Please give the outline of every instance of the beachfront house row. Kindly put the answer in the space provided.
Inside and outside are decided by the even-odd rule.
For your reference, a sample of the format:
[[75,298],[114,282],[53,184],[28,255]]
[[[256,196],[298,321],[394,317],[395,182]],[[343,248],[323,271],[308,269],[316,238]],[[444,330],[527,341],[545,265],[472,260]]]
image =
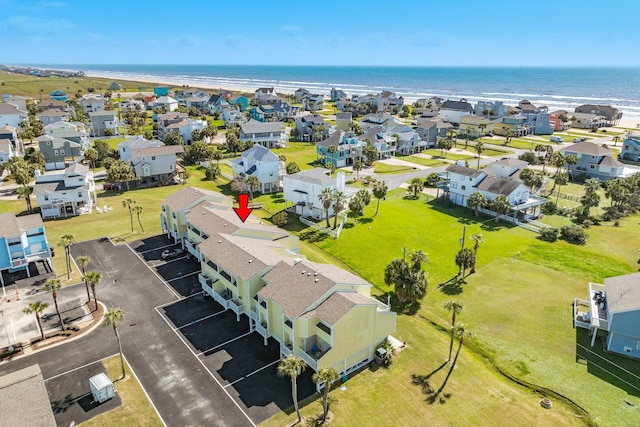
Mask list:
[[599,128],[607,126],[607,122],[604,116],[598,114],[592,113],[586,113],[574,112],[571,116],[572,127],[577,128],[586,129]]
[[300,88],[294,91],[294,95],[296,98],[297,103],[302,103],[304,98],[307,96],[311,95],[310,91],[304,88]]
[[254,93],[254,98],[260,101],[261,100],[271,99],[273,97],[277,97],[277,93],[273,87],[266,87],[264,88],[258,88]]
[[9,103],[0,103],[0,127],[9,126],[16,128],[19,128],[22,122],[28,119],[28,116],[26,111],[20,109],[14,105]]
[[[335,177],[331,177],[330,169],[319,168],[303,171],[293,174],[288,174],[283,177],[283,196],[285,200],[285,208],[301,216],[317,219],[324,219],[327,213],[319,196],[325,188],[329,188],[346,193],[346,184],[344,172],[338,172]],[[329,207],[328,214],[330,216],[334,215],[333,205]]]
[[98,94],[91,93],[89,94],[83,95],[79,102],[82,107],[84,114],[101,110],[104,110],[105,104],[105,100],[102,95]]
[[240,157],[232,160],[233,178],[240,176],[246,178],[253,176],[257,177],[260,183],[260,187],[256,189],[264,194],[282,190],[282,178],[285,173],[285,167],[284,162],[275,154],[265,147],[259,144],[256,144],[249,149],[242,152]]
[[42,175],[36,172],[36,180],[33,193],[41,209],[41,214],[44,219],[53,218],[61,218],[87,213],[91,213],[97,202],[97,198],[93,173],[88,167],[79,163],[74,163],[59,173]]
[[285,125],[281,122],[276,122],[264,123],[254,120],[250,120],[240,125],[239,134],[239,140],[245,143],[249,142],[262,145],[267,148],[277,148],[286,147],[288,144],[288,137],[285,131]]
[[330,91],[330,100],[331,102],[335,102],[341,99],[345,99],[349,96],[342,90],[334,88],[333,87]]
[[445,192],[445,196],[457,205],[466,206],[469,196],[475,192],[480,192],[490,202],[500,195],[506,196],[511,204],[511,213],[519,219],[526,219],[537,214],[536,208],[545,204],[546,199],[531,194],[530,190],[519,178],[519,173],[526,167],[527,163],[517,159],[505,159],[493,163],[480,170],[467,167],[462,163],[448,166],[445,173],[441,175],[444,179],[442,187]]
[[209,94],[205,91],[198,89],[181,89],[173,93],[173,98],[180,102],[186,102],[187,98],[198,97],[207,97],[207,101],[209,98]]
[[561,150],[565,156],[571,154],[575,155],[579,161],[575,164],[568,167],[570,173],[574,179],[581,175],[587,178],[597,178],[603,181],[619,177],[626,177],[638,171],[624,166],[624,164],[612,157],[612,151],[605,147],[589,142],[579,142],[571,145]]
[[[226,205],[204,201],[187,209],[170,198],[163,205],[160,223],[169,224],[167,215],[177,211],[186,211],[186,232],[184,246],[201,262],[201,271],[198,277],[205,295],[211,296],[225,310],[232,310],[239,321],[242,315],[249,318],[249,332],[256,332],[262,337],[266,346],[271,338],[279,343],[281,357],[292,355],[302,358],[314,372],[330,366],[342,374],[348,374],[372,361],[376,350],[385,338],[395,331],[396,316],[386,305],[369,296],[371,285],[359,277],[333,266],[309,262],[299,252],[299,239],[278,228],[265,225],[250,217],[244,224]],[[194,203],[193,198],[187,198],[187,205]]]
[[472,114],[474,110],[473,106],[462,97],[459,101],[455,101],[449,100],[443,102],[440,108],[440,116],[442,120],[454,124],[459,124],[461,116]]
[[550,118],[550,114],[546,106],[542,106],[536,107],[527,100],[524,100],[519,103],[520,114],[526,118],[526,124],[535,135],[551,135],[554,131],[554,124]]
[[594,114],[603,117],[605,121],[605,126],[617,126],[622,118],[623,113],[616,108],[609,105],[584,104],[575,108],[575,113],[583,113]]
[[0,281],[4,292],[4,284],[3,271],[10,273],[25,269],[29,278],[31,273],[28,267],[31,262],[43,262],[47,267],[48,271],[52,271],[51,254],[50,247],[47,240],[44,224],[39,214],[34,214],[16,217],[14,213],[0,213]]
[[[362,151],[367,143],[355,136],[354,132],[336,131],[327,138],[321,141],[316,144],[316,159],[324,163],[331,163],[337,168],[352,165],[355,160],[362,158]],[[330,148],[335,146],[335,150]]]
[[302,99],[303,107],[305,111],[310,111],[314,112],[317,111],[322,110],[324,101],[324,96],[320,94],[310,94],[306,96]]
[[606,350],[627,356],[640,359],[640,298],[640,273],[633,273],[604,279],[604,284],[589,283],[589,300],[574,299],[574,326],[588,329],[591,336],[591,347],[595,344],[596,338],[601,337],[604,341]]
[[120,122],[117,117],[117,113],[114,111],[100,110],[88,114],[90,121],[90,132],[92,137],[101,137],[111,135],[120,135]]
[[300,117],[295,120],[295,127],[298,133],[298,139],[305,142],[318,141],[324,139],[329,136],[330,125],[324,121],[324,119],[318,114],[309,115]]
[[494,124],[493,133],[497,135],[505,136],[509,135],[515,137],[527,135],[531,133],[532,129],[527,123],[527,118],[520,114],[510,114],[512,115],[503,116],[500,121]]
[[635,162],[640,162],[640,134],[628,134],[625,138],[623,142],[623,147],[618,158]]

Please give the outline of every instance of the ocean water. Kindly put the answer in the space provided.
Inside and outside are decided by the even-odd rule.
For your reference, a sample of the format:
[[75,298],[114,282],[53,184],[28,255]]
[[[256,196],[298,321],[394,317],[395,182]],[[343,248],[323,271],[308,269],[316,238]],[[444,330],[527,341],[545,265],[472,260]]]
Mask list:
[[547,105],[550,110],[574,108],[584,103],[609,104],[623,110],[625,118],[640,118],[640,68],[634,67],[561,68],[537,67],[516,68],[508,67],[371,67],[343,66],[262,66],[202,65],[135,65],[31,64],[32,66],[85,71],[88,75],[112,78],[134,79],[217,88],[244,88],[253,89],[270,85],[283,92],[292,92],[301,86],[313,92],[326,94],[334,87],[344,90],[348,95],[374,93],[390,89],[412,102],[419,98],[438,96],[447,99],[466,98],[469,102],[501,100],[510,105],[516,105],[521,99],[527,99],[535,105]]

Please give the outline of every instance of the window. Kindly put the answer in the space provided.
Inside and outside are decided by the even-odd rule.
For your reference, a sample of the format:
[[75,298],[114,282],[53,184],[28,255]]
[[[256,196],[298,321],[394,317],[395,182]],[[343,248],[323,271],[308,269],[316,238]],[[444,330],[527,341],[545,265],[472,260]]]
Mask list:
[[44,195],[44,201],[48,201],[49,200],[49,196],[48,195]]
[[207,260],[206,264],[212,268],[212,269],[216,271],[218,270],[218,266],[213,261],[209,260]]
[[317,325],[318,329],[322,330],[323,331],[329,335],[331,335],[331,331],[330,327],[323,323],[324,322],[319,322]]
[[260,302],[260,305],[264,308],[266,309],[267,307],[267,302],[264,300]]
[[65,151],[61,149],[60,151],[60,155],[64,156],[65,155]]
[[78,198],[82,198],[82,196],[83,196],[81,191],[80,190],[77,194]]
[[153,161],[157,160],[156,159],[156,156],[152,156],[151,159]]
[[591,164],[590,167],[590,169],[595,169],[595,165],[593,164]]
[[461,190],[466,190],[466,186],[462,185],[461,188]]
[[54,150],[54,156],[58,156],[59,155],[59,151],[58,150]]
[[286,318],[284,323],[286,323],[284,324],[290,328],[292,328],[292,323],[291,319],[287,318]]
[[170,164],[169,166],[169,170],[173,170],[173,165]]
[[220,273],[227,281],[231,283],[232,281],[232,279],[230,275],[226,271],[222,270],[221,269]]
[[457,183],[455,182],[451,182],[450,184],[450,188],[455,189],[457,188]]

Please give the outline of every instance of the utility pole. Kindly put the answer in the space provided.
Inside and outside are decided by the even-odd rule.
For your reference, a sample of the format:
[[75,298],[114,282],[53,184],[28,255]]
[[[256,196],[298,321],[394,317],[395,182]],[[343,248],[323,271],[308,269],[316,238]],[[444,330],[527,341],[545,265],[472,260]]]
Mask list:
[[463,226],[462,238],[461,236],[460,241],[461,249],[464,248],[465,235],[466,231],[466,226]]
[[11,344],[10,339],[8,334],[8,330],[5,322],[4,315],[4,311],[0,311],[0,315],[1,315],[5,331],[7,338],[8,346],[7,350],[11,353],[14,349],[12,345]]

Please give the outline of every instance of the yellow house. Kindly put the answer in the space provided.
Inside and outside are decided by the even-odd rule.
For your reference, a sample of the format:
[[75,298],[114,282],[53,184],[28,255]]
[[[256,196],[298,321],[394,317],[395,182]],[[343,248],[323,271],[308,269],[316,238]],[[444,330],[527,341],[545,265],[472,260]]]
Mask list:
[[465,115],[460,117],[460,123],[459,128],[461,133],[467,134],[468,133],[471,138],[475,138],[480,137],[488,133],[493,132],[494,128],[494,123],[490,120],[484,117],[473,115]]
[[180,242],[185,235],[187,226],[185,216],[191,208],[204,201],[209,201],[217,205],[231,207],[233,202],[227,197],[218,192],[191,187],[187,187],[179,190],[171,194],[163,203],[160,217],[162,233],[167,234],[168,238],[173,238],[175,242]]
[[344,374],[349,373],[373,360],[375,351],[386,337],[395,332],[396,315],[388,306],[369,296],[371,285],[361,278],[332,265],[312,263],[299,253],[299,239],[276,227],[267,225],[252,217],[243,223],[227,205],[219,200],[198,200],[187,194],[175,198],[168,205],[165,200],[166,214],[176,212],[178,236],[181,229],[180,214],[184,214],[183,245],[201,261],[199,281],[205,294],[211,296],[226,310],[232,310],[240,321],[242,314],[249,317],[250,331],[260,333],[266,345],[270,337],[279,342],[281,358],[293,354],[303,359],[314,371],[329,366]]

